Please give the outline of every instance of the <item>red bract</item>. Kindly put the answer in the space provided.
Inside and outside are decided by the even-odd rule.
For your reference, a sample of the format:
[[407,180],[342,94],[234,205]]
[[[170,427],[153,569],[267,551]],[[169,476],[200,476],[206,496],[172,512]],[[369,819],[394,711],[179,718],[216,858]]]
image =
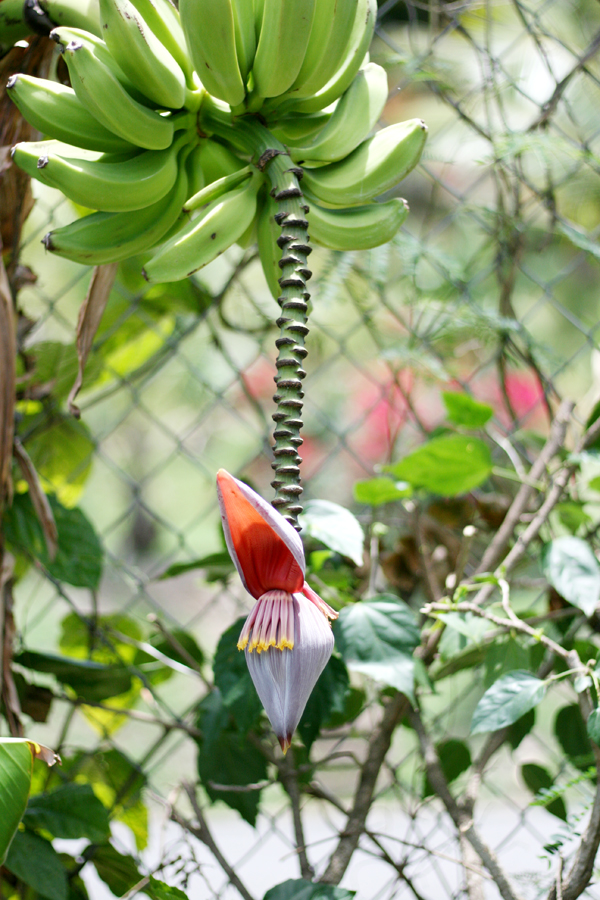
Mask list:
[[333,649],[333,639],[329,619],[337,618],[337,613],[316,594],[304,580],[305,564],[303,547],[299,535],[283,516],[246,485],[231,476],[223,469],[217,474],[217,491],[227,546],[245,587],[257,601],[244,626],[238,644],[239,650],[244,650],[251,677],[284,752],[288,749],[311,692]]

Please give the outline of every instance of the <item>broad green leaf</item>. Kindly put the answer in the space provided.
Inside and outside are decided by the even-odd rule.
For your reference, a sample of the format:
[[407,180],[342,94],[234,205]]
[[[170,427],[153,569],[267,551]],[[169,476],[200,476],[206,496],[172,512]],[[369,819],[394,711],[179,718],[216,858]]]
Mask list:
[[130,674],[124,666],[105,665],[88,660],[81,660],[52,654],[33,651],[23,651],[15,656],[15,662],[29,669],[54,675],[58,681],[71,687],[80,698],[95,702],[115,697],[130,690],[132,682]]
[[571,536],[562,536],[545,545],[542,552],[542,566],[545,577],[558,593],[569,602],[580,609],[589,617],[593,614],[600,599],[600,566],[589,544],[579,538]]
[[299,518],[305,536],[310,537],[319,541],[332,550],[350,559],[358,566],[362,566],[363,560],[364,533],[360,524],[354,515],[350,511],[335,503],[324,500],[312,500],[307,503],[304,512]]
[[596,707],[590,714],[587,721],[587,734],[595,744],[600,746],[600,710]]
[[498,730],[515,722],[528,711],[538,705],[544,697],[546,689],[546,683],[529,672],[518,670],[505,675],[496,682],[484,693],[477,706],[474,713],[471,726],[471,733],[474,734]]
[[597,492],[600,492],[600,476],[598,476],[591,479],[588,484],[588,487],[593,490]]
[[64,655],[73,658],[86,660],[90,659],[97,663],[122,665],[133,663],[138,653],[137,648],[116,636],[115,631],[137,641],[142,640],[143,636],[139,623],[130,617],[120,613],[102,616],[87,620],[73,611],[62,618],[59,646]]
[[485,665],[484,684],[487,689],[501,677],[509,672],[517,670],[528,670],[530,666],[530,652],[519,640],[509,637],[496,639],[488,648],[485,657]]
[[68,894],[67,872],[58,855],[50,842],[30,831],[17,831],[11,845],[5,863],[6,868],[36,892],[48,900],[67,900]]
[[385,476],[372,478],[368,480],[356,482],[353,490],[354,498],[357,502],[373,506],[377,506],[404,498],[409,497],[412,493],[412,488],[408,483],[395,481]]
[[[533,794],[537,794],[543,790],[549,790],[552,786],[554,780],[546,769],[536,764],[525,764],[521,766],[521,775],[526,785]],[[564,821],[567,821],[567,812],[564,801],[561,796],[544,805],[547,811]]]
[[237,649],[237,642],[246,617],[241,617],[223,633],[219,641],[213,663],[214,682],[221,694],[222,700],[241,734],[246,734],[259,718],[262,712],[262,706],[247,667],[244,653]]
[[229,715],[219,691],[215,690],[204,698],[199,708],[198,725],[203,734],[203,739],[199,741],[198,766],[199,777],[211,801],[221,800],[232,808],[237,810],[250,825],[255,825],[261,791],[259,789],[242,792],[221,790],[215,786],[241,785],[250,786],[263,781],[267,775],[267,761],[257,748],[243,739],[239,732],[231,728],[228,723]]
[[45,487],[55,492],[59,501],[67,507],[72,507],[77,503],[90,471],[95,447],[87,426],[71,416],[62,418],[58,416],[53,420],[45,419],[44,430],[36,430],[31,438],[25,441],[25,447]]
[[[27,379],[27,385],[45,385],[50,384],[53,398],[59,400],[66,398],[75,380],[78,369],[78,360],[75,344],[64,344],[60,342],[48,341],[43,341],[32,345],[27,348],[27,356],[32,358],[35,366]],[[85,367],[85,384],[88,388],[98,377],[102,369],[102,361],[94,354],[90,354]]]
[[574,765],[582,771],[586,771],[594,762],[592,747],[589,740],[587,729],[579,708],[578,704],[571,704],[561,708],[557,713],[554,724],[554,733],[567,758]]
[[578,502],[571,500],[557,504],[555,508],[561,522],[573,535],[583,526],[589,525],[592,521],[591,516],[585,511],[583,502]]
[[333,714],[343,715],[345,705],[346,695],[349,689],[349,679],[346,667],[341,659],[336,656],[332,656],[321,674],[310,696],[299,724],[298,730],[308,750],[318,736],[324,722]]
[[95,843],[101,843],[107,840],[110,835],[110,829],[107,811],[88,784],[68,783],[49,793],[39,794],[30,798],[23,820],[25,825],[33,829],[46,829],[53,837],[69,839],[86,838]]
[[96,589],[99,584],[102,568],[103,551],[99,540],[90,522],[80,509],[67,509],[53,496],[49,497],[58,532],[58,548],[54,561],[49,559],[43,533],[28,493],[14,495],[12,506],[5,511],[3,522],[5,537],[11,548],[37,558],[53,577],[77,587]]
[[519,746],[521,742],[532,730],[535,723],[535,709],[531,709],[509,726],[508,730],[507,739],[514,751]]
[[171,578],[177,577],[190,571],[200,570],[204,570],[204,580],[208,582],[225,581],[229,576],[235,572],[235,567],[229,555],[228,551],[221,551],[197,559],[189,562],[179,563],[175,563],[167,568],[158,578],[158,580],[165,580]]
[[7,852],[19,823],[25,811],[30,788],[33,766],[33,757],[29,745],[25,742],[6,742],[0,738],[0,865],[4,862]]
[[482,428],[492,417],[494,413],[493,408],[487,404],[476,401],[468,394],[456,392],[442,392],[442,398],[447,411],[447,417],[450,422],[471,429]]
[[334,626],[337,646],[348,667],[393,687],[412,698],[414,688],[414,661],[411,655],[421,639],[414,615],[406,604],[392,596],[383,595],[376,599],[363,601],[344,608]]
[[398,462],[384,468],[398,478],[408,482],[417,488],[423,488],[431,493],[449,497],[468,492],[483,483],[492,472],[492,460],[489,448],[479,439],[462,435],[451,435],[435,438]]
[[437,617],[449,627],[466,637],[470,643],[479,643],[484,635],[492,626],[486,620],[471,613],[450,612],[448,613],[440,613]]
[[178,888],[167,884],[150,876],[148,885],[143,888],[143,893],[153,900],[189,900],[188,895]]
[[366,701],[366,693],[363,689],[351,686],[346,694],[343,710],[340,712],[332,711],[323,723],[322,728],[329,730],[336,729],[347,723],[355,720],[363,709]]
[[[454,739],[449,739],[436,745],[436,749],[442,770],[448,783],[452,783],[465,771],[471,766],[471,756],[469,748],[464,742]],[[427,775],[425,773],[424,782],[423,798],[434,795],[434,791],[429,782]]]
[[335,886],[309,882],[303,879],[291,879],[270,889],[264,896],[263,900],[352,900],[356,892]]
[[120,854],[111,844],[107,843],[102,845],[95,847],[91,859],[99,876],[105,883],[116,897],[121,897],[129,891],[142,879],[143,875],[139,871],[136,863],[132,856]]

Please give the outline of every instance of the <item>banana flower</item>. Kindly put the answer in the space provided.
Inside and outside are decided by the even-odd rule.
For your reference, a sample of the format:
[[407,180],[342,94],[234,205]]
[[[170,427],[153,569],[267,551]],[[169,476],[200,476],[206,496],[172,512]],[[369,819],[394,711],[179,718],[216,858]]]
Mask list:
[[249,487],[222,469],[217,473],[217,491],[227,547],[245,588],[257,601],[244,624],[237,647],[244,652],[251,677],[284,753],[286,753],[310,695],[333,650],[334,640],[329,620],[337,618],[337,613],[315,593],[305,581],[305,560],[302,542],[297,532],[283,516]]

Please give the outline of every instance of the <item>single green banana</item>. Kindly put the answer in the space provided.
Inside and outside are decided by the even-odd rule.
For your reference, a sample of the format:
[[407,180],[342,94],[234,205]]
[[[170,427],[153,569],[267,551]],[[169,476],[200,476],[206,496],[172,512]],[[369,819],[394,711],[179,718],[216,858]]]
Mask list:
[[183,29],[190,55],[197,73],[204,87],[214,96],[227,102],[232,106],[237,106],[243,102],[246,92],[238,61],[236,49],[234,13],[231,0],[180,0],[179,9]]
[[27,37],[31,34],[31,27],[24,17],[24,0],[0,0],[0,48],[7,49],[12,47],[14,43]]
[[298,97],[310,97],[323,88],[338,69],[347,55],[357,8],[357,0],[320,0],[315,15],[306,54],[301,68],[289,92]]
[[361,144],[345,159],[320,168],[304,170],[303,184],[309,192],[326,205],[341,208],[365,204],[398,184],[418,163],[426,140],[427,128],[421,119],[413,119],[385,128]]
[[7,91],[9,96],[29,123],[43,134],[75,146],[101,152],[111,153],[135,149],[132,144],[117,136],[106,128],[91,115],[78,98],[72,89],[60,83],[24,74],[10,76],[7,85]]
[[184,105],[186,94],[186,83],[184,73],[169,51],[164,46],[130,0],[100,0],[100,11],[103,36],[109,51],[125,74],[135,86],[158,105],[168,108],[179,109]]
[[193,86],[193,69],[191,60],[187,50],[186,43],[178,11],[174,5],[168,0],[133,0],[134,5],[156,36],[177,62],[183,71],[190,86]]
[[308,115],[299,114],[277,119],[273,124],[269,125],[270,130],[275,137],[283,143],[287,145],[293,145],[307,140],[312,137],[326,125],[331,117],[332,113],[321,111],[317,113]]
[[107,58],[113,59],[105,46],[98,46],[81,32],[73,38],[71,29],[57,28],[51,34],[61,46],[75,93],[93,116],[107,128],[125,140],[147,149],[158,150],[168,148],[173,140],[174,129],[172,120],[138,103],[123,86],[107,62]]
[[98,4],[98,0],[40,0],[40,5],[53,23],[57,26],[66,26],[82,29],[97,36],[101,36],[101,28]]
[[340,99],[331,117],[323,129],[310,141],[290,148],[290,155],[294,161],[310,166],[312,162],[332,162],[343,159],[357,147],[369,134],[376,124],[384,108],[388,94],[387,74],[383,68],[374,63],[370,63],[359,71],[352,83]]
[[333,250],[348,251],[370,249],[381,245],[392,239],[408,216],[409,206],[403,198],[394,198],[384,203],[374,203],[364,206],[345,209],[326,209],[313,202],[310,203],[309,224],[311,238],[314,242]]
[[210,204],[202,214],[187,224],[159,250],[141,272],[150,283],[158,283],[181,280],[212,261],[241,237],[251,224],[256,212],[257,192],[261,180],[258,176],[251,179],[249,183],[228,193]]
[[[365,61],[373,35],[377,13],[377,0],[357,0],[355,17],[348,45],[348,51],[343,62],[334,73],[328,82],[315,94],[294,102],[290,105],[294,112],[313,113],[326,108],[346,91],[354,79],[357,73]],[[295,95],[290,91],[286,96],[285,100],[294,99]]]
[[245,163],[238,158],[229,148],[212,139],[201,140],[198,153],[195,157],[203,172],[205,184],[210,184],[245,167]]
[[252,175],[252,166],[246,166],[245,168],[219,179],[209,184],[193,195],[185,202],[184,211],[190,211],[199,208],[208,204],[237,187],[244,181]]
[[196,194],[205,187],[206,183],[204,172],[202,168],[200,155],[202,148],[201,144],[194,146],[188,158],[186,163],[188,174],[188,195],[192,196]]
[[284,93],[292,86],[302,66],[309,42],[316,4],[314,0],[264,0],[264,13],[253,66],[254,91],[258,96],[266,98],[279,96]]
[[242,80],[246,82],[253,65],[256,48],[255,14],[253,0],[232,0],[232,6],[234,18],[236,52]]
[[26,142],[15,145],[12,152],[15,163],[32,177],[51,187],[61,190],[70,199],[90,209],[114,212],[140,209],[158,201],[170,191],[177,177],[177,155],[182,139],[166,150],[139,152],[133,157],[126,155],[125,159],[108,155],[95,160],[63,155],[56,152],[57,146],[55,141],[34,143]]
[[277,299],[282,293],[278,279],[282,276],[282,271],[279,265],[282,253],[277,241],[281,236],[282,232],[274,217],[279,210],[278,205],[265,188],[259,197],[259,209],[257,219],[257,238],[260,261],[267,284],[273,297]]
[[188,189],[188,181],[186,168],[181,158],[175,186],[160,200],[142,209],[128,212],[96,212],[83,217],[68,225],[47,233],[43,240],[47,250],[73,261],[88,265],[98,265],[125,259],[150,249],[160,241],[179,218]]

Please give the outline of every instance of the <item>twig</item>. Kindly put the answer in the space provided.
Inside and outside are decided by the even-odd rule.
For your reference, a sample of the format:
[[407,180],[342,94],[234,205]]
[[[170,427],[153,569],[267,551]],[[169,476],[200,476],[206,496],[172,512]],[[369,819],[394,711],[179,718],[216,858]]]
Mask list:
[[428,778],[436,794],[442,801],[459,832],[471,845],[480,858],[494,880],[503,900],[520,900],[519,895],[515,893],[505,873],[493,851],[485,844],[474,826],[471,815],[459,806],[450,793],[434,744],[425,729],[418,711],[409,709],[409,718],[417,734],[425,764]]
[[300,807],[300,794],[292,747],[284,757],[278,761],[278,766],[280,779],[290,799],[294,828],[296,845],[302,878],[311,881],[314,877],[314,870],[308,860]]
[[184,782],[183,787],[189,799],[198,822],[197,828],[174,809],[170,809],[170,818],[207,846],[221,867],[231,883],[245,900],[255,900],[222,854],[214,840],[209,829],[202,811],[197,801],[195,791],[192,785]]
[[380,769],[390,747],[393,732],[396,726],[406,713],[409,707],[408,699],[402,694],[398,693],[389,702],[379,725],[374,731],[370,739],[367,757],[361,771],[359,782],[345,828],[322,876],[319,880],[324,883],[339,884],[358,845],[360,835],[364,832],[366,819],[368,814]]

